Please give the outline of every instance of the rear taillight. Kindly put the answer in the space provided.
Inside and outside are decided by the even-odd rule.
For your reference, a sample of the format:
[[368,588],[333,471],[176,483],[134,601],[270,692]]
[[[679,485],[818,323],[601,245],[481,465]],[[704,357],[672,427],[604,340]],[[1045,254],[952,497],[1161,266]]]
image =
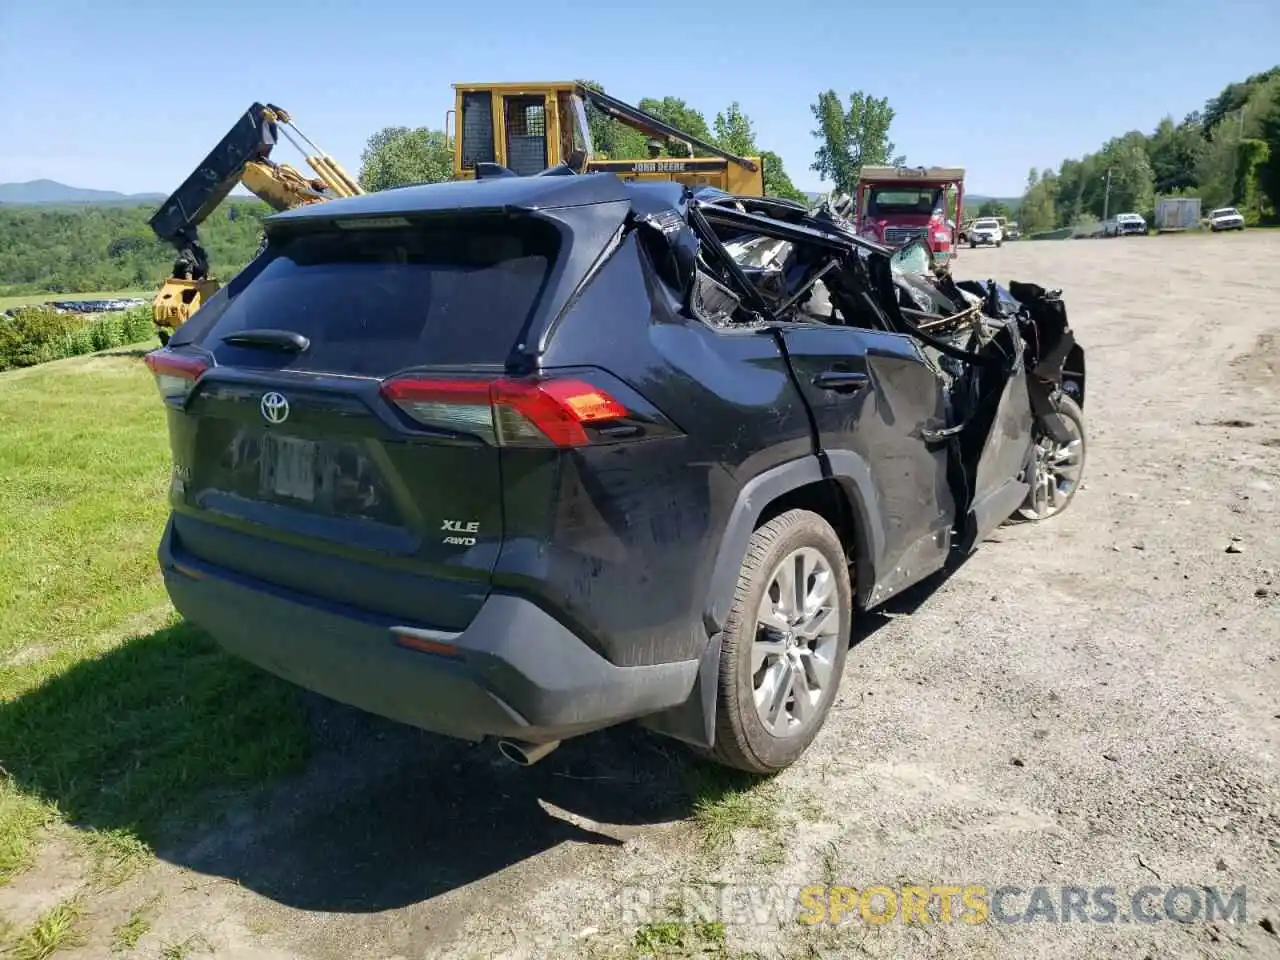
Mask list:
[[161,395],[167,400],[183,399],[187,396],[198,379],[208,368],[209,364],[198,358],[175,353],[167,348],[162,348],[146,354],[144,360],[154,375]]
[[601,425],[628,417],[628,409],[604,390],[582,380],[561,378],[530,380],[503,378],[494,380],[405,377],[387,381],[381,388],[382,395],[420,424],[477,435],[494,444],[510,446],[544,446],[573,447],[590,443],[587,425]]

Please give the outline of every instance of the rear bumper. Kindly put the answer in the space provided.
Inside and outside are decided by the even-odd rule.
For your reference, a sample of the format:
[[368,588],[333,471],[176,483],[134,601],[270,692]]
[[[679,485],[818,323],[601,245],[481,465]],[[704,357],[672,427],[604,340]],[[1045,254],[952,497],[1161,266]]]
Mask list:
[[[212,636],[224,649],[286,680],[343,703],[429,731],[468,740],[498,735],[545,743],[669,709],[688,700],[698,673],[699,660],[621,667],[607,661],[541,608],[522,598],[492,593],[467,629],[459,633],[436,631],[377,617],[247,578],[188,556],[176,545],[170,520],[157,553],[169,595],[180,614]],[[406,649],[394,642],[396,631],[457,648],[454,656]]]

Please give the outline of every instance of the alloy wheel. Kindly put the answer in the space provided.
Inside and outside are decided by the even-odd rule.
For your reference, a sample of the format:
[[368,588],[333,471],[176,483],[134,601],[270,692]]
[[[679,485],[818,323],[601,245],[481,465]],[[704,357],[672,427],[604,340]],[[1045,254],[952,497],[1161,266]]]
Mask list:
[[1028,500],[1018,511],[1027,520],[1042,520],[1053,516],[1066,506],[1079,483],[1083,467],[1083,442],[1079,426],[1070,417],[1063,417],[1062,421],[1071,435],[1070,441],[1062,444],[1046,434],[1039,438],[1034,449],[1032,487]]
[[773,736],[783,738],[798,735],[816,718],[821,700],[832,684],[842,614],[833,571],[821,551],[804,546],[786,555],[773,569],[758,607],[751,665],[754,703],[762,725]]

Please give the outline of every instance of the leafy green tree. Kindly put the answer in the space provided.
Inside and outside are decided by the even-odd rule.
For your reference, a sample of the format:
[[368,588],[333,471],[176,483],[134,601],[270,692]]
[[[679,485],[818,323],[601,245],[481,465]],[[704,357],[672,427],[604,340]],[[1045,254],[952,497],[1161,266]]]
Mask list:
[[1008,218],[1012,215],[1007,205],[1002,202],[992,199],[988,199],[982,203],[979,207],[977,215],[980,217],[1001,217]]
[[443,132],[426,128],[388,127],[374,133],[369,139],[361,157],[360,184],[367,191],[376,191],[410,184],[442,182],[452,177],[452,146]]
[[781,157],[774,152],[765,150],[758,153],[764,166],[765,195],[794,201],[805,205],[809,205],[809,199],[804,192],[795,187],[784,167]]
[[1081,159],[1068,159],[1063,161],[1054,182],[1056,189],[1054,200],[1057,227],[1072,225],[1083,213],[1085,202],[1085,191],[1095,165],[1092,157],[1087,155]]
[[[146,222],[156,209],[150,205],[55,207],[0,206],[0,295],[35,293],[74,293],[107,290],[149,290],[157,288],[170,271],[176,251],[156,238]],[[261,218],[269,209],[260,201],[232,199],[213,212],[200,227],[200,236],[216,275],[225,280],[245,265],[254,253],[261,233]]]
[[[1154,178],[1146,150],[1146,138],[1142,133],[1135,131],[1109,142],[1104,148],[1095,167],[1096,180],[1091,186],[1090,195],[1091,199],[1090,212],[1099,217],[1105,213],[1136,212],[1146,213],[1154,209]],[[1107,190],[1106,179],[1109,170],[1110,174],[1109,200],[1105,199]]]
[[1233,198],[1242,213],[1257,212],[1261,206],[1260,197],[1259,169],[1269,160],[1270,150],[1269,145],[1265,140],[1246,138],[1236,144],[1236,174],[1233,186]]
[[[642,98],[636,105],[643,111],[671,126],[704,141],[711,140],[711,134],[703,114],[690,106],[682,99],[668,96],[659,100],[651,98]],[[691,157],[690,150],[682,143],[676,141],[667,143],[664,147],[664,151],[669,157]]]
[[1218,95],[1207,102],[1203,114],[1203,127],[1205,138],[1216,139],[1216,130],[1230,116],[1247,107],[1251,101],[1255,99],[1258,88],[1280,80],[1280,65],[1266,71],[1249,76],[1244,81],[1230,84]]
[[1234,184],[1234,170],[1236,154],[1236,141],[1233,136],[1221,136],[1206,142],[1196,164],[1195,186],[1205,208],[1210,209],[1230,203]]
[[1266,155],[1259,160],[1257,167],[1257,180],[1261,195],[1259,200],[1267,203],[1271,217],[1280,214],[1280,92],[1267,103],[1262,105],[1260,120],[1260,139],[1265,145],[1267,149]]
[[[645,135],[603,113],[588,102],[586,109],[593,150],[596,158],[616,159],[639,158],[647,155],[647,139]],[[595,81],[580,79],[576,81],[589,89],[604,93],[604,87]]]
[[1147,141],[1146,148],[1156,191],[1162,194],[1195,186],[1197,168],[1206,146],[1199,114],[1191,114],[1180,124],[1175,124],[1172,117],[1164,117]]
[[742,111],[739,103],[735,101],[723,112],[717,114],[713,122],[714,139],[717,145],[726,150],[739,156],[754,156],[757,150],[754,127],[748,116]]
[[877,98],[860,91],[851,92],[847,111],[834,89],[819,93],[817,101],[809,107],[818,126],[811,133],[819,142],[811,169],[835,184],[837,190],[847,193],[853,193],[863,166],[906,162],[902,156],[894,157],[894,145],[889,139],[889,130],[895,113],[885,98]]
[[1019,207],[1019,217],[1022,228],[1026,234],[1051,230],[1057,225],[1057,213],[1055,207],[1055,199],[1057,192],[1056,175],[1050,170],[1038,171],[1033,167],[1028,176],[1026,189]]
[[756,143],[754,125],[736,100],[724,111],[717,114],[713,121],[713,142],[723,149],[739,156],[759,156],[764,166],[764,180],[765,194],[806,204],[809,200],[804,193],[796,188],[786,172],[781,156],[771,151],[760,151]]

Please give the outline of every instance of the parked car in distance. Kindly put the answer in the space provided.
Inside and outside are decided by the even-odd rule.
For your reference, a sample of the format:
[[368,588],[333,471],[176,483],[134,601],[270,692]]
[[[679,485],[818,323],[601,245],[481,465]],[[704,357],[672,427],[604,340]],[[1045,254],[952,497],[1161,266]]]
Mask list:
[[1143,217],[1136,213],[1122,213],[1104,222],[1103,235],[1107,237],[1117,237],[1133,235],[1148,235],[1150,231],[1149,226]]
[[1208,216],[1209,227],[1212,232],[1219,232],[1229,230],[1243,231],[1245,227],[1244,217],[1233,207],[1213,209]]
[[980,245],[993,245],[999,247],[1003,244],[1004,236],[1003,229],[997,218],[979,218],[974,220],[967,233],[967,241],[970,249]]
[[508,760],[533,764],[565,739],[634,719],[729,766],[765,775],[794,763],[816,735],[836,698],[855,618],[977,548],[1006,519],[1048,520],[1072,502],[1085,466],[1085,362],[1059,293],[1030,283],[990,284],[927,271],[931,253],[918,239],[899,252],[865,239],[840,211],[743,196],[694,198],[677,182],[627,183],[612,175],[553,172],[529,177],[501,174],[333,200],[265,218],[267,248],[147,358],[166,412],[172,455],[168,518],[157,555],[176,609],[235,655],[320,694],[426,730],[477,742],[492,737]]
[[1022,234],[1018,223],[1012,221],[1007,224],[1003,237],[1007,240],[1017,240],[1021,238]]

